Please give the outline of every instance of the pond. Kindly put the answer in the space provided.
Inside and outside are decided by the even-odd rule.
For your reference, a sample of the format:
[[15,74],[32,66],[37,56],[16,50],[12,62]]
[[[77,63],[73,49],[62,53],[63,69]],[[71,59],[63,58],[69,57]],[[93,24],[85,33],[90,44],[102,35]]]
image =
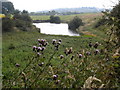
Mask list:
[[64,23],[59,24],[49,23],[34,23],[35,26],[39,28],[40,28],[41,31],[40,32],[44,34],[58,35],[65,35],[74,36],[78,36],[80,35],[76,32],[68,29],[68,24]]

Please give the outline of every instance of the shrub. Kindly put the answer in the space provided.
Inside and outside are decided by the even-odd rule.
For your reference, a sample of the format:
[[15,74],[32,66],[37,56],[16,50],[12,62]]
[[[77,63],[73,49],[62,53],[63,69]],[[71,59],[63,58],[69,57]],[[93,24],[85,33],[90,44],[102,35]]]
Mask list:
[[57,24],[61,23],[61,21],[59,17],[57,16],[52,16],[54,15],[50,16],[50,23],[59,23]]
[[23,10],[22,12],[16,10],[16,11],[13,18],[14,18],[15,24],[16,27],[24,31],[27,31],[29,27],[30,28],[32,25],[32,21],[30,17],[27,12],[28,11]]
[[14,26],[14,21],[8,17],[4,17],[2,20],[2,31],[5,32],[11,31]]
[[77,30],[75,29],[79,28],[79,26],[83,25],[83,24],[82,20],[78,17],[76,17],[78,16],[74,17],[74,19],[69,22],[68,25],[69,27],[68,28],[72,30]]

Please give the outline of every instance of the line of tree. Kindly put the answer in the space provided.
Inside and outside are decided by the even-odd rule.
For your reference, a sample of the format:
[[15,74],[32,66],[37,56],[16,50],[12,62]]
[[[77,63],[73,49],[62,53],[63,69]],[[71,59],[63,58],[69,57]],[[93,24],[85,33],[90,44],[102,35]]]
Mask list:
[[2,18],[2,31],[5,32],[12,31],[14,27],[16,27],[20,30],[27,31],[31,29],[32,25],[32,20],[29,15],[28,11],[24,10],[22,11],[16,10],[14,9],[14,5],[10,2],[2,2],[2,14],[6,15],[4,16],[6,17]]

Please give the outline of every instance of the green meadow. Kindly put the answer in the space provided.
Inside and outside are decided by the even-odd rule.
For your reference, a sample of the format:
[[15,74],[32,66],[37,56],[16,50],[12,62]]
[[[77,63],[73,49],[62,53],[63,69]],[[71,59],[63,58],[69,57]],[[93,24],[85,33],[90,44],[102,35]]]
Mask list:
[[[36,30],[32,30],[27,32],[19,31],[19,30],[11,32],[3,33],[2,38],[3,36],[2,49],[3,53],[2,58],[2,63],[3,69],[2,67],[3,81],[3,87],[6,88],[31,88],[29,87],[36,88],[88,88],[89,86],[95,88],[104,87],[108,88],[109,87],[113,87],[113,89],[116,85],[115,84],[116,80],[114,76],[113,76],[115,72],[114,71],[112,65],[114,65],[110,57],[108,63],[108,58],[106,58],[107,51],[106,53],[105,48],[106,44],[105,41],[107,38],[106,34],[101,30],[95,29],[94,26],[98,19],[102,16],[101,13],[88,13],[86,14],[80,14],[76,15],[78,16],[85,22],[85,26],[80,27],[79,30],[80,36],[75,36],[49,35],[41,34]],[[60,16],[61,20],[65,21],[66,22],[70,21],[75,15],[66,15],[64,16]],[[49,16],[32,16],[30,17],[34,20],[38,19],[43,20],[49,19]],[[44,50],[42,50],[38,51],[38,49],[34,49],[33,46],[40,47],[44,47]],[[40,44],[44,43],[43,42],[42,42],[37,39],[44,39],[44,42],[48,44],[45,46]],[[97,49],[94,45],[95,45],[97,41],[98,43]],[[92,46],[90,46],[90,41],[92,44]],[[55,43],[53,43],[53,40],[55,40]]]

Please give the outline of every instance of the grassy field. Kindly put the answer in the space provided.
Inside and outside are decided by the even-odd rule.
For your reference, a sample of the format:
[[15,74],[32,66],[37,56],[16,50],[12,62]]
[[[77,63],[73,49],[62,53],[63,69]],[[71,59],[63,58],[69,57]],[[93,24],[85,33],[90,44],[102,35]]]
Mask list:
[[[59,15],[60,19],[63,21],[67,22],[74,18],[76,16],[80,17],[84,22],[90,22],[88,21],[94,18],[97,18],[103,14],[99,13],[82,13],[84,14],[80,14],[68,15]],[[48,20],[50,17],[50,15],[44,15],[46,16],[40,15],[36,16],[38,15],[34,16],[32,16],[30,17],[34,20]]]
[[[3,41],[2,46],[3,53],[2,58],[3,58],[2,62],[3,67],[2,71],[4,76],[3,77],[3,87],[10,88],[8,87],[15,88],[30,88],[28,87],[37,88],[79,88],[83,87],[86,88],[91,87],[95,88],[104,87],[108,88],[109,87],[116,87],[115,83],[116,81],[115,77],[114,76],[114,71],[112,66],[113,62],[112,61],[108,61],[108,58],[106,58],[105,45],[106,43],[103,41],[106,39],[106,35],[101,31],[97,31],[97,29],[93,29],[92,26],[88,26],[91,28],[87,28],[87,34],[86,34],[79,36],[69,36],[49,35],[41,34],[36,31],[24,32],[21,31],[17,32],[12,32],[4,33],[3,36]],[[86,19],[86,22],[89,21],[88,19],[94,20],[95,16],[97,17],[97,15],[93,16],[91,14],[91,17],[87,17],[88,14],[86,14],[86,17],[81,17]],[[31,48],[34,46],[43,48],[45,47],[45,50],[41,48],[39,52],[38,49],[33,50],[35,49]],[[45,39],[44,43],[49,43],[45,46],[44,46],[43,42],[37,40],[40,39]],[[98,46],[96,49],[95,46],[94,46],[98,41]],[[70,20],[70,19],[63,17],[61,17],[65,20]],[[90,41],[92,43],[92,47],[89,46]],[[81,29],[85,31],[86,26]],[[57,40],[55,44],[53,42],[54,39]],[[95,34],[97,36],[91,35],[91,34]],[[93,25],[95,22],[91,24]],[[72,17],[75,15],[71,16]],[[90,33],[89,35],[88,32]]]

